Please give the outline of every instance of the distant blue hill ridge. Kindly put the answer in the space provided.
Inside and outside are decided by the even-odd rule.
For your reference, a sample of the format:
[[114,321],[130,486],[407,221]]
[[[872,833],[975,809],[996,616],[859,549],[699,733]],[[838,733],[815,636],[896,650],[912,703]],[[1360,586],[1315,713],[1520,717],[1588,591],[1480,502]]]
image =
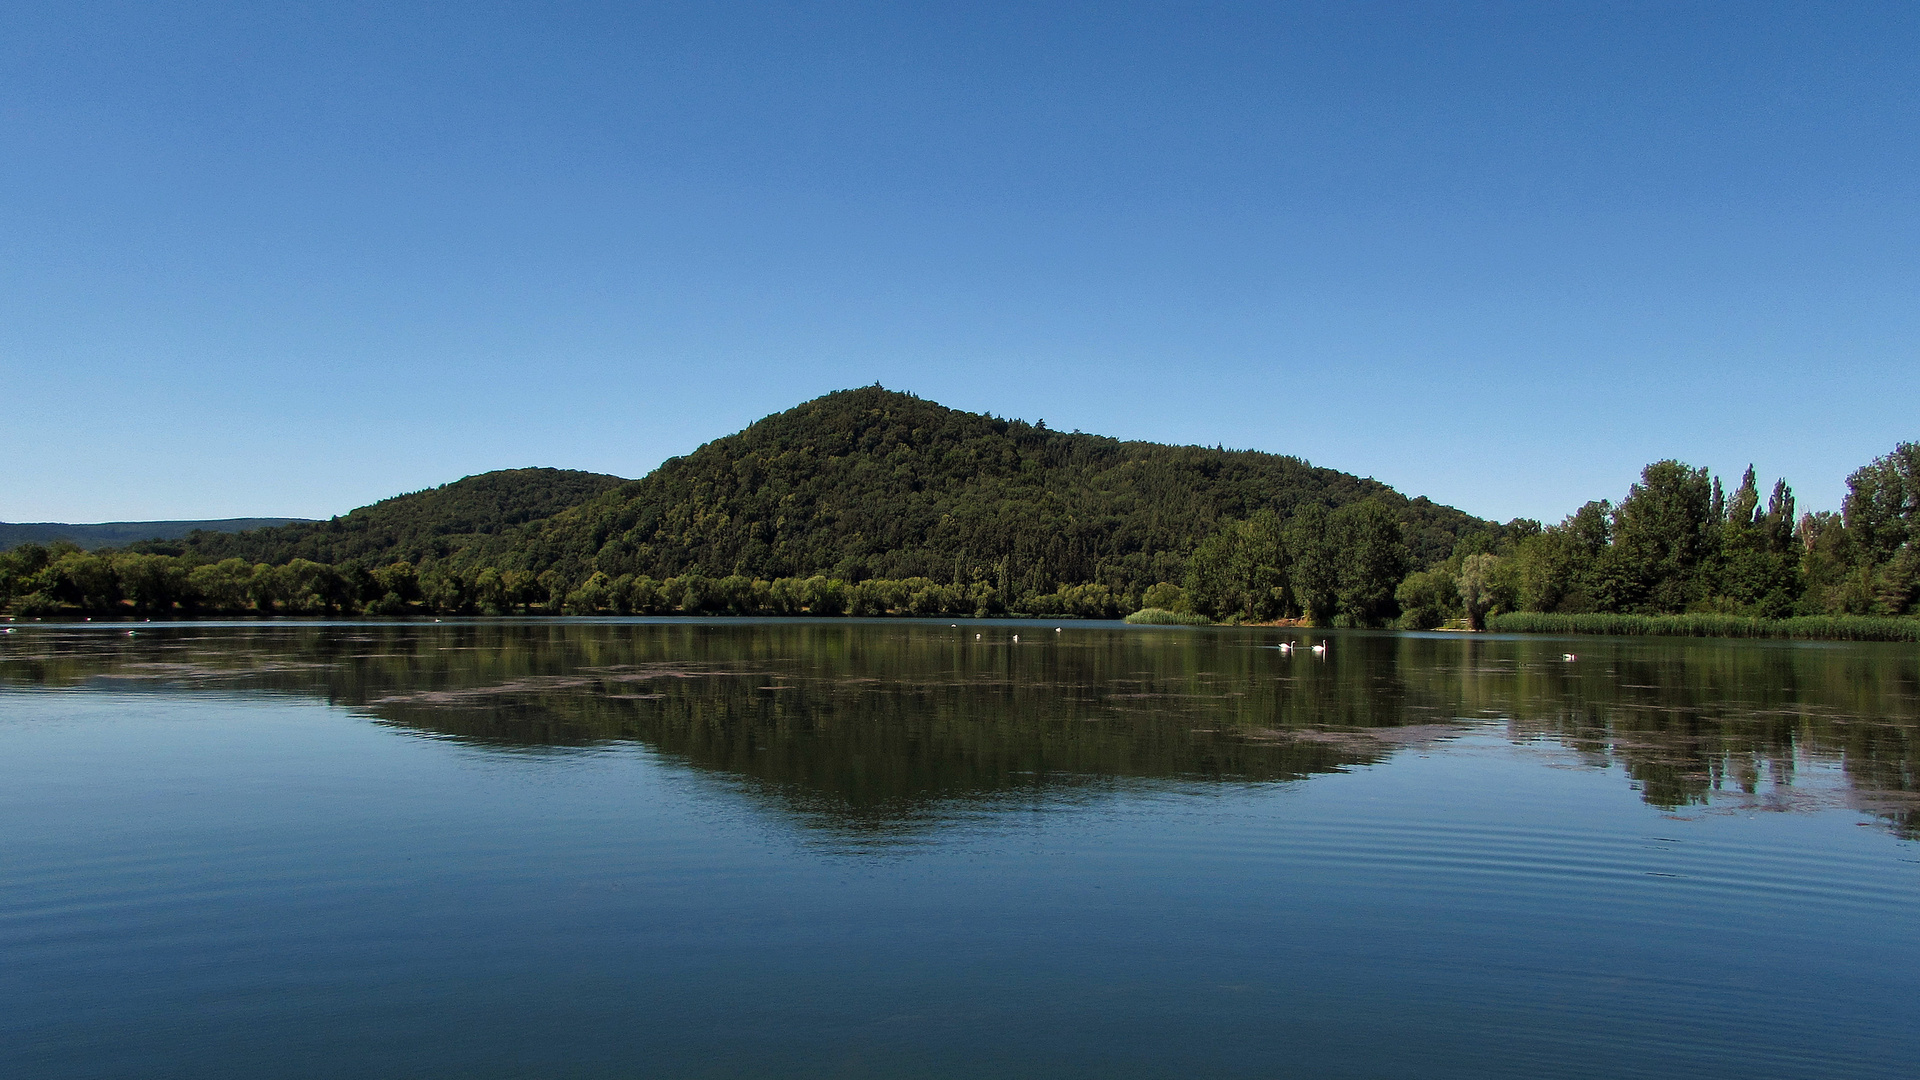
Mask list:
[[113,522],[86,524],[46,523],[0,523],[0,552],[30,543],[44,544],[65,539],[87,550],[105,547],[118,547],[141,541],[182,539],[195,530],[214,532],[239,532],[303,522],[311,519],[283,518],[235,518],[237,519]]

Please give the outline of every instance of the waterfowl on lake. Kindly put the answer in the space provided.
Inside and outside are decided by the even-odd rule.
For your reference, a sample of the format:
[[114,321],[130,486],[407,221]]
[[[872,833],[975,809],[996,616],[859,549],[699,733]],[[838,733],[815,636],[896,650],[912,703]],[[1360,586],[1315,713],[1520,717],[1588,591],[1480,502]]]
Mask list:
[[1328,650],[1327,642],[1324,640],[1321,642],[1310,646],[1310,650],[1313,654],[1324,656]]
[[1291,654],[1294,648],[1293,642],[1282,642],[1276,647],[1284,654]]
[[1577,655],[1572,653],[1565,653],[1562,657],[1563,661],[1568,662],[1574,662],[1578,660]]

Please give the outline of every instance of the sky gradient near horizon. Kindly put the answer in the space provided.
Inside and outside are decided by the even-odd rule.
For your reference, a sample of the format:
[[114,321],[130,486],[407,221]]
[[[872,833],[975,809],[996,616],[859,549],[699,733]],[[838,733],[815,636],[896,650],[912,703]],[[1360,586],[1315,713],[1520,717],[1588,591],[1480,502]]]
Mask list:
[[1120,437],[1291,453],[1489,517],[1557,520],[1590,498],[1618,498],[1646,462],[1672,456],[1735,477],[1748,464],[1793,483],[1805,509],[1837,507],[1846,473],[1920,433],[1920,7],[1909,3],[1271,4],[7,4],[0,53],[0,456],[0,521],[327,516],[487,469],[543,464],[639,476],[665,459],[826,391],[877,382],[949,405]]

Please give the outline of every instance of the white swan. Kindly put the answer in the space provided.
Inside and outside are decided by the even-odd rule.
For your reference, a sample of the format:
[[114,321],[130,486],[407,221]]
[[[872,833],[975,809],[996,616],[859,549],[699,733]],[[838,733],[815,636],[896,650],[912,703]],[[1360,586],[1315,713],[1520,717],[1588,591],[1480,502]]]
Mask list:
[[1568,662],[1574,662],[1578,660],[1578,655],[1571,653],[1565,653],[1562,657],[1563,661]]
[[1327,642],[1324,640],[1321,642],[1310,646],[1310,651],[1317,655],[1324,656],[1328,650]]
[[1291,654],[1294,648],[1293,642],[1283,642],[1278,645],[1278,649],[1284,654]]

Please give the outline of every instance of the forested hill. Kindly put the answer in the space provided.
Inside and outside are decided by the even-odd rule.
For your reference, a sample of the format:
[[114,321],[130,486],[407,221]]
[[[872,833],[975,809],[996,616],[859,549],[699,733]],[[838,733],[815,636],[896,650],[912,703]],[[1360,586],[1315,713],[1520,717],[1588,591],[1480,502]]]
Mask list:
[[[1348,474],[1265,453],[1127,442],[954,410],[875,386],[825,395],[667,462],[641,480],[548,469],[497,471],[362,508],[338,519],[90,552],[31,542],[0,553],[0,611],[15,616],[219,614],[848,614],[1113,616],[1142,613],[1152,621],[1308,619],[1313,625],[1502,627],[1620,632],[1640,618],[1685,615],[1636,632],[1786,633],[1912,641],[1920,601],[1920,444],[1902,443],[1849,476],[1842,510],[1801,514],[1784,478],[1765,499],[1751,467],[1731,491],[1708,472],[1671,459],[1650,464],[1620,502],[1592,501],[1558,526],[1518,520],[1500,526]],[[1798,617],[1869,617],[1866,624],[1799,626]]]
[[1012,595],[1050,591],[1060,584],[1102,583],[1131,596],[1158,581],[1182,581],[1188,554],[1223,522],[1271,509],[1284,519],[1307,503],[1334,508],[1367,499],[1379,500],[1399,519],[1415,566],[1447,557],[1459,537],[1491,524],[1423,498],[1409,499],[1385,485],[1276,454],[1129,442],[959,411],[876,386],[834,393],[765,419],[526,529],[513,550],[490,550],[486,561],[579,582],[590,575],[797,577],[823,573],[847,580],[924,577],[940,582],[987,582]]
[[239,533],[196,532],[175,543],[140,545],[142,550],[216,560],[239,556],[251,563],[285,564],[297,558],[332,565],[359,562],[377,565],[403,560],[419,564],[478,549],[517,531],[517,527],[552,515],[625,483],[622,478],[580,471],[543,468],[490,471],[431,489],[390,498],[326,521],[305,522]]

